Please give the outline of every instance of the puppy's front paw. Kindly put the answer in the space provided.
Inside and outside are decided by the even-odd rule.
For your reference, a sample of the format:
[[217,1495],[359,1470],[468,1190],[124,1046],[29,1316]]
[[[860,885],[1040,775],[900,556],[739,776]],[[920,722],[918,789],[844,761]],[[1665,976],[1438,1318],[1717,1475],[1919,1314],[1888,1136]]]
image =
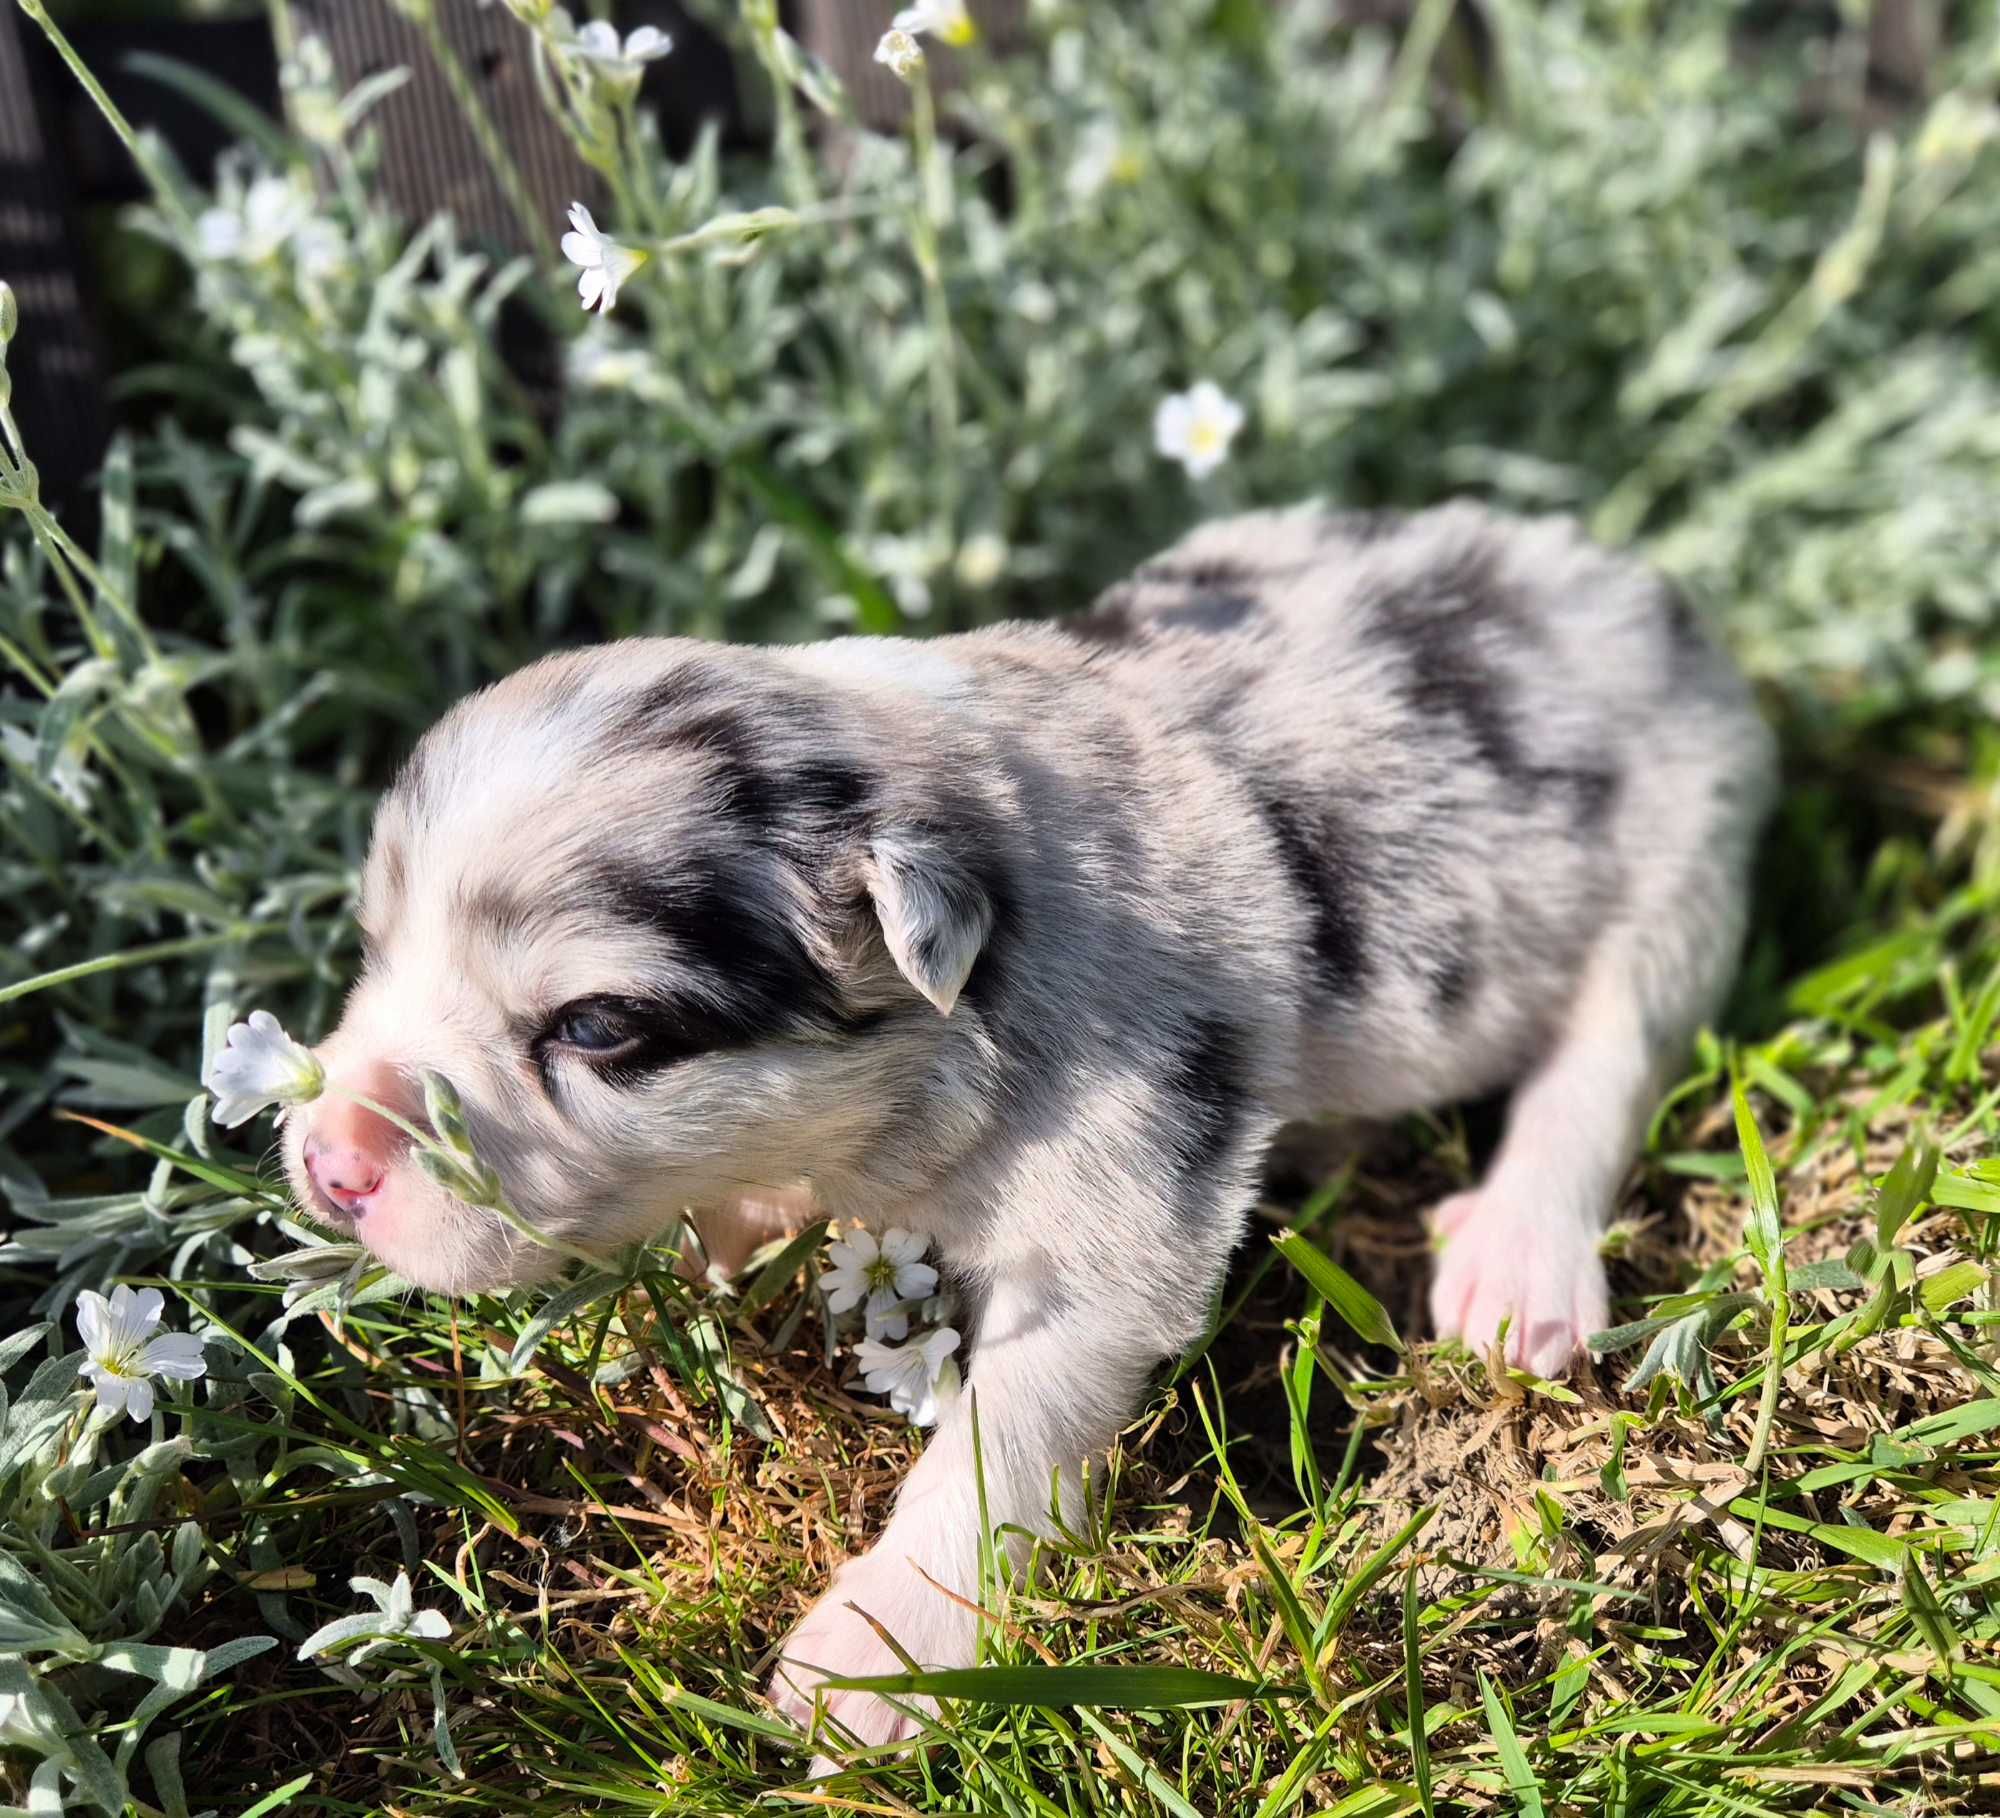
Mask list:
[[1487,1189],[1457,1195],[1438,1206],[1432,1222],[1444,1240],[1431,1293],[1431,1312],[1439,1337],[1458,1337],[1483,1357],[1489,1352],[1504,1320],[1508,1323],[1507,1362],[1548,1378],[1565,1372],[1589,1335],[1609,1325],[1608,1290],[1593,1222],[1540,1205],[1524,1208]]
[[[818,1721],[826,1741],[862,1749],[911,1739],[919,1728],[913,1714],[936,1709],[929,1699],[898,1699],[895,1705],[869,1692],[819,1689],[821,1679],[898,1674],[908,1669],[863,1614],[874,1618],[921,1667],[958,1667],[972,1664],[973,1618],[927,1582],[909,1562],[871,1554],[847,1564],[787,1640],[768,1693],[782,1715],[810,1735]],[[814,1759],[813,1773],[830,1772],[840,1764],[823,1754]]]

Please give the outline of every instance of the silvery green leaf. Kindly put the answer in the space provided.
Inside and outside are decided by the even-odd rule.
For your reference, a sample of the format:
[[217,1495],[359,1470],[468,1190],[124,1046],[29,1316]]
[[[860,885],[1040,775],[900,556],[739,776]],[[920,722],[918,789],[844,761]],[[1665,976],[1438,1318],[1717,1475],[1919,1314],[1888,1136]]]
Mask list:
[[171,1549],[171,1565],[176,1578],[185,1581],[193,1572],[202,1555],[202,1531],[199,1523],[189,1519],[176,1529]]
[[63,1762],[53,1757],[43,1761],[35,1770],[31,1779],[27,1806],[23,1809],[33,1818],[61,1818],[66,1808],[61,1786]]
[[0,1341],[0,1373],[9,1369],[32,1349],[52,1328],[52,1322],[44,1320],[26,1326]]
[[246,1272],[258,1281],[318,1282],[335,1279],[369,1257],[366,1247],[357,1243],[330,1242],[292,1250],[251,1265]]
[[176,1693],[192,1690],[200,1683],[205,1655],[203,1650],[138,1643],[124,1643],[104,1648],[97,1658],[101,1664],[114,1670],[143,1677]]
[[618,516],[619,500],[609,488],[594,480],[581,479],[546,483],[530,490],[520,501],[519,514],[522,523],[531,526],[551,526],[567,524],[602,524],[610,522]]
[[295,520],[304,528],[315,528],[335,519],[367,511],[379,503],[380,491],[377,481],[366,475],[357,475],[313,489],[301,496],[295,508]]
[[508,1360],[507,1367],[510,1374],[517,1375],[524,1371],[541,1345],[555,1326],[571,1318],[584,1307],[629,1285],[629,1276],[607,1272],[590,1272],[551,1295],[521,1329]]
[[448,1773],[455,1778],[464,1778],[463,1771],[450,1731],[442,1668],[433,1664],[430,1674],[434,1712],[434,1737],[440,1761]]
[[180,1769],[181,1732],[173,1731],[155,1739],[145,1747],[145,1759],[148,1771],[168,1818],[189,1818],[185,1788]]
[[302,1661],[335,1648],[366,1638],[381,1638],[384,1616],[379,1610],[334,1619],[313,1632],[298,1647],[296,1657]]

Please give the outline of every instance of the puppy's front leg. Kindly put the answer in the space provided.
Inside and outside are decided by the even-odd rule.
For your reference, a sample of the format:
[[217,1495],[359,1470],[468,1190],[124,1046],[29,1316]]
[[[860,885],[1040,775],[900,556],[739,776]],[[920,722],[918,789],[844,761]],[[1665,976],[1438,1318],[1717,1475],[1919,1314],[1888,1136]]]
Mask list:
[[[1160,1348],[1166,1317],[1127,1281],[1107,1285],[1036,1250],[997,1262],[979,1312],[968,1387],[953,1402],[907,1481],[887,1528],[873,1550],[843,1567],[788,1641],[771,1689],[776,1703],[803,1728],[812,1722],[818,1678],[896,1673],[905,1667],[866,1619],[874,1617],[921,1666],[958,1667],[973,1663],[976,1618],[945,1590],[976,1603],[981,1532],[979,1482],[982,1471],[991,1523],[1047,1533],[1060,1471],[1062,1520],[1072,1526],[1082,1518],[1078,1465],[1109,1444],[1133,1411]],[[868,1693],[821,1692],[827,1714],[865,1745],[902,1739],[916,1727],[906,1715]]]

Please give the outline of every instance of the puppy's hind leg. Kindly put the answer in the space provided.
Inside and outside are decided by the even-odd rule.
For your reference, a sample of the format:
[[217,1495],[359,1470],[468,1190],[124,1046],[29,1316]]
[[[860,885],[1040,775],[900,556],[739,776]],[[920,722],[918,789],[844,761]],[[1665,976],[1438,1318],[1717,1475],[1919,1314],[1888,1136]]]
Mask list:
[[1512,1096],[1501,1146],[1483,1183],[1442,1203],[1433,1218],[1443,1243],[1430,1300],[1438,1335],[1459,1337],[1483,1356],[1507,1321],[1506,1360],[1544,1377],[1561,1373],[1588,1336],[1609,1324],[1606,1282],[1598,1242],[1664,1061],[1644,1027],[1640,1004],[1610,954],[1595,957],[1552,1049]]
[[1655,1099],[1695,1031],[1721,1007],[1742,941],[1744,867],[1762,809],[1762,775],[1751,768],[1753,787],[1738,791],[1727,779],[1716,791],[1717,810],[1672,863],[1670,846],[1652,857],[1640,903],[1599,935],[1552,1045],[1513,1096],[1500,1149],[1480,1186],[1445,1201],[1435,1214],[1444,1245],[1430,1295],[1430,1313],[1441,1337],[1462,1339],[1484,1357],[1506,1319],[1508,1361],[1544,1377],[1561,1373],[1588,1337],[1610,1323],[1610,1300],[1597,1245]]

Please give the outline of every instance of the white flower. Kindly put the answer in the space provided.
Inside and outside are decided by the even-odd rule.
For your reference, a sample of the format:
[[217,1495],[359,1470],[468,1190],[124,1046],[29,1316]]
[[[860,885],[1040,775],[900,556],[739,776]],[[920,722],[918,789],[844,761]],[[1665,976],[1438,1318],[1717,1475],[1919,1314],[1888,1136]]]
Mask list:
[[930,35],[949,45],[963,46],[976,40],[977,31],[964,0],[919,0],[918,4],[898,12],[892,20],[892,31],[915,36]]
[[569,350],[568,363],[570,375],[577,384],[593,390],[642,390],[653,375],[653,362],[649,353],[639,345],[607,338],[615,332],[607,329],[601,335],[593,331],[581,335]]
[[1201,479],[1222,463],[1245,420],[1244,410],[1211,381],[1201,380],[1186,392],[1162,398],[1154,418],[1154,442],[1158,454],[1180,462],[1192,478]]
[[1137,156],[1128,149],[1117,121],[1101,116],[1089,122],[1078,137],[1076,154],[1065,177],[1069,195],[1078,202],[1088,201],[1109,185],[1132,182],[1141,169]]
[[856,1230],[830,1244],[826,1255],[832,1266],[818,1281],[833,1314],[842,1314],[863,1303],[867,1338],[902,1338],[908,1332],[908,1319],[902,1303],[922,1300],[937,1290],[938,1272],[921,1260],[927,1247],[927,1239],[894,1226],[877,1238],[867,1230]]
[[205,210],[196,221],[197,244],[202,256],[214,260],[233,260],[256,265],[274,256],[311,216],[311,202],[285,178],[269,175],[256,178],[238,197]]
[[1009,554],[1008,546],[1000,536],[990,530],[972,534],[960,547],[955,564],[956,577],[966,587],[977,590],[989,588],[1006,573]]
[[616,27],[601,21],[593,21],[578,28],[568,48],[594,65],[600,75],[617,86],[636,87],[643,78],[646,65],[667,56],[674,46],[671,36],[657,27],[648,25],[635,29],[621,43]]
[[905,31],[893,28],[881,37],[874,54],[874,60],[885,65],[903,82],[912,82],[925,63],[924,54],[916,39]]
[[411,1583],[407,1571],[399,1571],[393,1585],[367,1575],[350,1578],[350,1588],[371,1597],[378,1609],[333,1620],[314,1632],[300,1645],[297,1656],[301,1661],[351,1641],[366,1638],[368,1644],[347,1657],[351,1665],[359,1662],[378,1649],[398,1640],[417,1639],[440,1641],[450,1639],[452,1625],[441,1611],[414,1609]]
[[154,1403],[153,1375],[189,1382],[205,1374],[201,1340],[190,1333],[153,1334],[161,1322],[164,1300],[160,1290],[117,1286],[109,1300],[95,1291],[81,1290],[76,1301],[76,1322],[87,1353],[78,1373],[91,1379],[100,1408],[115,1418],[121,1411],[140,1423],[150,1418]]
[[646,251],[626,245],[600,232],[589,210],[580,202],[573,204],[569,214],[573,230],[562,237],[561,250],[570,261],[581,268],[577,289],[583,307],[608,313],[615,305],[620,286],[647,261]]
[[349,263],[350,255],[346,236],[337,223],[323,217],[315,217],[301,225],[293,239],[292,251],[301,275],[313,280],[324,280],[335,275]]
[[891,1406],[922,1428],[935,1425],[942,1409],[958,1392],[958,1369],[951,1359],[962,1341],[954,1327],[939,1326],[909,1344],[895,1345],[864,1339],[854,1349],[869,1392],[888,1395]]
[[226,1129],[240,1125],[272,1105],[290,1106],[316,1099],[324,1089],[324,1071],[314,1054],[291,1038],[268,1011],[255,1010],[246,1022],[230,1027],[223,1047],[212,1059],[202,1082],[216,1097],[213,1120]]

